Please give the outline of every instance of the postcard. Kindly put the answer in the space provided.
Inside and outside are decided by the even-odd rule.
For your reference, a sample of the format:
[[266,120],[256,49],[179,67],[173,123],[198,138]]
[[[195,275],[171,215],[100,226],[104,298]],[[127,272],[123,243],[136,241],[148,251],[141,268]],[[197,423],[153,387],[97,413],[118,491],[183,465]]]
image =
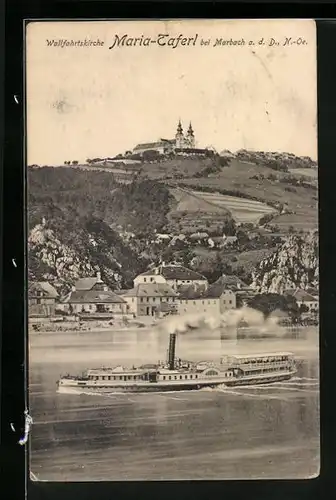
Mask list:
[[29,414],[33,420],[28,438],[30,478],[36,481],[226,480],[237,479],[308,479],[319,475],[319,298],[316,31],[312,20],[172,20],[36,21],[27,23],[25,53],[28,283]]

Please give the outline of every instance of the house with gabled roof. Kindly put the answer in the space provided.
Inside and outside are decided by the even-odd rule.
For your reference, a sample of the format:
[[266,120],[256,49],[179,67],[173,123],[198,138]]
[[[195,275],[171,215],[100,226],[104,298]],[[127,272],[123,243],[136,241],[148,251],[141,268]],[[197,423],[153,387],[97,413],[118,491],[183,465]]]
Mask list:
[[135,285],[133,289],[119,292],[119,294],[127,304],[128,308],[128,312],[136,316],[155,316],[169,313],[173,314],[177,312],[177,302],[178,294],[166,283],[156,283],[142,283]]
[[218,278],[216,282],[214,284],[223,286],[224,287],[228,289],[230,289],[234,291],[242,290],[246,290],[250,288],[246,283],[237,276],[235,275],[227,275],[223,274],[222,276]]
[[217,316],[224,313],[227,310],[236,308],[236,294],[232,291],[219,284],[212,284],[205,288],[203,287],[198,287],[194,285],[187,287],[180,287],[179,292],[179,314],[208,314]]
[[137,276],[134,280],[134,287],[142,283],[165,283],[175,290],[182,285],[190,285],[194,284],[208,286],[208,281],[206,277],[197,272],[178,264],[167,264],[163,263]]
[[128,313],[126,301],[120,296],[113,291],[105,284],[101,278],[100,272],[97,272],[96,277],[80,278],[82,279],[77,280],[70,293],[61,299],[62,309],[70,313],[78,314],[81,313],[89,313],[94,314],[98,313],[102,314],[106,313],[115,314],[120,314],[124,315]]
[[299,307],[304,304],[308,309],[310,313],[314,313],[317,314],[319,310],[319,300],[318,296],[314,295],[313,295],[307,291],[299,288],[295,288],[297,289],[288,289],[284,291],[284,295],[289,295],[294,297]]
[[57,291],[50,283],[46,281],[40,282],[30,282],[28,288],[28,311],[30,317],[35,316],[45,317],[54,316],[55,312],[56,302],[59,296]]

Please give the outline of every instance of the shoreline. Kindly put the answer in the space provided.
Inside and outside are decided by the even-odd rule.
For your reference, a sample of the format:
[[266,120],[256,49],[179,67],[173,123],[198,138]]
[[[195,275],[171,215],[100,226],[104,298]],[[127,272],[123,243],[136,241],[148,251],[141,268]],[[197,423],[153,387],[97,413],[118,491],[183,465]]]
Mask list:
[[[147,325],[139,326],[137,324],[125,326],[120,326],[120,325],[113,327],[113,325],[106,326],[102,325],[88,328],[73,328],[67,327],[49,330],[34,330],[30,325],[28,328],[28,336],[49,335],[53,335],[66,334],[70,335],[79,334],[104,333],[137,333],[142,331],[145,332],[149,330],[153,330],[161,325],[159,322]],[[315,330],[318,334],[319,329],[319,325],[304,326],[306,325],[294,325],[292,326],[278,326],[276,332],[265,333],[264,331],[258,333],[258,327],[236,327],[237,334],[249,337],[251,332],[251,337],[264,338],[273,338],[285,336],[295,332]],[[186,332],[178,332],[183,336]],[[225,328],[223,331],[223,335],[225,335]],[[202,330],[200,328],[195,330]]]

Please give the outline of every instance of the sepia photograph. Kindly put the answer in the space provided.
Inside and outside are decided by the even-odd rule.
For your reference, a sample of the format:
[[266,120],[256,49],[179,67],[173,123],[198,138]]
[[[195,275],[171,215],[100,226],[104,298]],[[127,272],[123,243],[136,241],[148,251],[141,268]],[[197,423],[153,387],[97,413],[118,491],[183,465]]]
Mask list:
[[319,294],[316,27],[313,20],[164,20],[38,21],[26,23],[25,48],[28,305],[28,404],[32,423],[29,435],[29,474],[32,481],[120,481],[292,479],[316,478],[320,470],[319,372]]

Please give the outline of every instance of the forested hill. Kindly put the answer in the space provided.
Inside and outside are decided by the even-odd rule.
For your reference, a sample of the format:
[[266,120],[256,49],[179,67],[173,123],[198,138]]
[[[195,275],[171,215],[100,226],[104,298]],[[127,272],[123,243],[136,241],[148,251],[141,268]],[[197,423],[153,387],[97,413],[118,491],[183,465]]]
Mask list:
[[125,185],[118,184],[109,172],[93,172],[62,167],[44,167],[40,168],[28,168],[28,187],[29,229],[41,222],[43,217],[48,220],[63,217],[71,219],[74,227],[81,222],[83,217],[102,221],[109,225],[121,225],[136,233],[147,232],[149,228],[152,230],[161,228],[166,222],[166,216],[171,207],[175,202],[166,187],[154,181],[144,180]]

